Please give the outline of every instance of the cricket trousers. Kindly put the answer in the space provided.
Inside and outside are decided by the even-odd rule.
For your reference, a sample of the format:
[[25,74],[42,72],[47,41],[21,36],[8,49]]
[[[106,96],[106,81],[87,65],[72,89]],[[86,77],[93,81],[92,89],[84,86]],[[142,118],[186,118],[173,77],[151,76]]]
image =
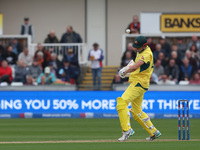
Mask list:
[[[127,89],[125,91],[122,96],[117,98],[117,106],[116,106],[119,116],[120,123],[122,128],[122,131],[127,131],[131,128],[130,119],[130,111],[134,119],[135,120],[136,120],[152,137],[157,129],[154,126],[150,120],[149,116],[144,112],[142,110],[142,103],[144,94],[147,90],[146,88],[142,87],[140,83],[131,83]],[[128,105],[130,102],[131,104],[132,109],[129,110]]]

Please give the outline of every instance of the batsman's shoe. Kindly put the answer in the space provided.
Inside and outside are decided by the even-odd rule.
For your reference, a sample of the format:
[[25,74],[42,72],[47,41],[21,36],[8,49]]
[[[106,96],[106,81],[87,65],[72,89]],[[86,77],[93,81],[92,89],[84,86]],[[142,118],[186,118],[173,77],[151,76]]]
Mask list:
[[125,141],[126,140],[136,132],[131,128],[132,129],[127,130],[129,131],[124,131],[122,137],[119,138],[118,141]]
[[162,135],[160,131],[158,130],[156,131],[154,136],[147,137],[146,140],[148,141],[152,141],[157,138],[158,138]]

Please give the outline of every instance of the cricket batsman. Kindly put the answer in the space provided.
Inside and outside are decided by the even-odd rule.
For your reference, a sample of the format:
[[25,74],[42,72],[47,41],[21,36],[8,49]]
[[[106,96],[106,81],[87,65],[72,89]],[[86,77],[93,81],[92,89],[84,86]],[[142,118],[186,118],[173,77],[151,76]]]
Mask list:
[[[147,141],[151,141],[161,136],[161,134],[159,130],[157,130],[150,120],[149,116],[144,112],[143,112],[141,108],[144,94],[148,89],[149,88],[150,78],[153,71],[154,64],[153,63],[153,55],[145,37],[141,36],[137,37],[132,45],[136,50],[137,51],[137,55],[135,60],[135,64],[134,62],[121,69],[119,72],[119,77],[123,78],[129,75],[129,80],[130,84],[129,86],[122,95],[122,96],[117,98],[117,104],[116,108],[118,112],[119,118],[123,133],[122,137],[119,138],[118,141],[124,141],[126,140],[135,133],[130,124],[130,111],[135,121],[136,120],[150,135],[150,136],[146,138]],[[128,104],[131,103],[131,105],[132,109],[128,110]]]

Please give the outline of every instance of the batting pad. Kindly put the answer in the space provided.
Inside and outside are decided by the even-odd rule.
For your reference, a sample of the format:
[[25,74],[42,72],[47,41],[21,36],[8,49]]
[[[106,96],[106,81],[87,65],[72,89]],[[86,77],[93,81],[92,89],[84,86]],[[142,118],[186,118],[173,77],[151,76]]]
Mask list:
[[154,136],[154,134],[153,134],[157,129],[153,126],[152,122],[151,122],[149,117],[146,113],[142,112],[138,115],[131,109],[130,110],[130,111],[135,121],[136,121],[151,135],[149,136]]

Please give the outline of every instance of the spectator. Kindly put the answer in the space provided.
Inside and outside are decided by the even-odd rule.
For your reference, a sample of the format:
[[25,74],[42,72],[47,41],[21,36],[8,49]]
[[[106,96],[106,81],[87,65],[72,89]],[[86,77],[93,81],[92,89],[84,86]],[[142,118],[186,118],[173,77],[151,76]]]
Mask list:
[[15,76],[14,81],[17,82],[21,82],[25,83],[26,81],[26,76],[28,73],[27,69],[24,67],[24,64],[22,60],[20,60],[17,62],[17,66],[15,68]]
[[24,51],[20,53],[18,57],[18,60],[22,60],[24,62],[24,66],[27,67],[27,66],[31,66],[33,62],[33,57],[30,53],[29,55],[29,51],[28,48],[24,48],[23,50]]
[[34,39],[34,32],[33,27],[30,23],[29,25],[29,19],[30,18],[26,17],[24,19],[24,23],[25,24],[21,25],[20,32],[21,35],[30,35],[31,36],[31,40],[33,43]]
[[46,68],[43,66],[46,66],[44,65],[48,63],[45,63],[43,57],[43,53],[42,52],[38,52],[37,54],[37,58],[36,58],[39,66],[43,69],[44,68]]
[[125,59],[123,59],[121,63],[121,67],[123,67],[127,65],[132,59],[132,53],[129,51],[128,50],[125,54]]
[[126,50],[123,54],[122,59],[121,57],[121,61],[125,61],[124,60],[126,56],[126,52],[129,51],[131,52],[133,61],[135,61],[136,56],[136,52],[134,50],[132,46],[132,43],[128,43],[127,45],[127,49]]
[[188,49],[190,49],[192,45],[196,45],[196,47],[199,51],[200,49],[200,41],[199,41],[197,36],[195,34],[194,36],[193,34],[192,39],[189,43],[188,45]]
[[150,84],[157,84],[158,80],[158,76],[153,72],[151,75],[150,80]]
[[74,84],[73,74],[73,70],[71,66],[69,61],[67,59],[63,61],[63,65],[59,70],[59,76],[58,76],[61,80],[62,81],[68,82],[69,83]]
[[189,60],[185,57],[183,60],[183,63],[180,68],[180,80],[185,81],[189,81],[190,80],[192,75],[194,71],[193,72],[193,67],[189,64]]
[[68,26],[67,29],[66,33],[63,34],[60,42],[63,43],[82,43],[82,40],[79,34],[74,31],[72,26]]
[[187,50],[185,54],[185,55],[189,61],[189,64],[192,65],[194,70],[197,70],[197,62],[193,57],[192,59],[191,51]]
[[200,84],[200,77],[199,73],[195,72],[197,73],[194,73],[192,78],[189,83],[190,84]]
[[169,80],[176,82],[178,81],[179,73],[179,69],[177,65],[176,64],[174,59],[170,59],[169,62],[169,66],[168,64],[165,68],[165,73],[167,76]]
[[46,83],[46,79],[44,75],[42,76],[41,77],[41,82],[38,84],[42,85],[45,85]]
[[177,64],[179,68],[181,68],[179,67],[183,64],[182,63],[181,61],[178,57],[177,51],[172,51],[171,54],[171,59],[174,59],[176,64]]
[[117,74],[119,73],[115,74],[114,78],[112,82],[112,84],[122,84],[123,82],[122,78]]
[[159,44],[156,44],[156,47],[154,53],[153,52],[154,59],[158,59],[158,56],[160,52],[161,52],[165,53],[164,52],[162,49],[162,48],[161,44],[157,43]]
[[156,46],[153,42],[152,38],[150,37],[147,38],[148,45],[152,51],[153,53],[155,51],[156,47]]
[[157,75],[158,79],[159,81],[164,73],[164,68],[161,64],[161,60],[157,59],[155,62],[154,68],[153,72]]
[[156,84],[161,85],[175,85],[176,84],[175,81],[173,81],[169,80],[166,74],[163,74],[161,80],[157,82],[159,83]]
[[7,82],[9,85],[11,83],[13,79],[12,78],[12,71],[6,60],[4,60],[3,59],[2,64],[0,67],[0,83],[5,82]]
[[61,63],[58,59],[56,54],[54,53],[51,54],[51,59],[49,63],[50,67],[51,65],[51,70],[55,70],[56,74],[57,77],[58,75],[58,70],[60,69],[61,65]]
[[161,44],[162,48],[163,51],[165,55],[165,59],[168,61],[170,57],[171,52],[171,48],[169,43],[163,38],[160,38],[159,43]]
[[181,37],[177,39],[177,45],[178,51],[178,55],[181,60],[185,57],[185,53],[187,49],[187,47],[185,43],[183,41],[183,37],[182,39]]
[[[93,83],[94,89],[100,89],[101,85],[101,77],[102,65],[102,61],[104,57],[103,54],[103,50],[98,47],[100,46],[96,43],[93,44],[93,49],[92,49],[89,51],[88,60],[92,61],[91,62],[91,66],[93,79]],[[98,84],[96,87],[96,76],[98,79]]]
[[4,48],[1,44],[0,47],[0,65],[1,67],[1,63],[4,59],[4,57],[5,53],[4,55],[5,51]]
[[46,40],[45,38],[44,43],[59,43],[59,41],[55,34],[55,31],[53,30],[51,30],[49,34],[48,33]]
[[50,72],[54,74],[55,78],[57,78],[58,74],[58,70],[55,69],[52,62],[50,62],[48,66],[50,68]]
[[200,65],[199,63],[197,70],[197,71],[200,75]]
[[158,56],[158,58],[161,62],[161,64],[164,68],[168,63],[165,59],[164,53],[162,52],[160,52]]
[[29,71],[28,75],[31,75],[33,79],[33,80],[35,83],[37,79],[42,72],[42,70],[40,66],[39,67],[38,62],[35,58],[32,65],[32,66],[29,67]]
[[[82,43],[82,39],[80,35],[74,31],[72,26],[68,26],[67,29],[66,33],[65,33],[62,35],[60,43]],[[67,49],[71,48],[73,49],[75,54],[78,55],[78,46],[65,46],[67,47],[63,47],[62,50],[64,53]]]
[[5,58],[7,61],[9,65],[15,65],[17,60],[17,56],[16,55],[13,51],[13,50],[12,46],[8,46],[8,48],[5,54]]
[[35,85],[33,84],[34,80],[31,75],[27,75],[26,77],[26,81],[25,85]]
[[198,51],[198,50],[195,44],[193,44],[190,48],[192,58],[193,58],[198,61],[199,61],[199,57],[200,57],[198,54],[199,54]]
[[72,49],[68,49],[67,52],[67,53],[64,58],[65,59],[67,59],[68,60],[73,71],[73,80],[74,78],[77,84],[77,82],[78,78],[80,74],[80,67],[78,62],[78,58],[77,55],[74,54]]
[[70,47],[67,51],[67,53],[68,54],[64,55],[64,59],[63,60],[67,59],[70,63],[70,65],[74,66],[75,67],[79,67],[78,59],[77,54],[76,56],[71,48]]
[[176,44],[172,44],[171,47],[171,51],[176,51],[178,54],[178,48]]
[[12,39],[11,43],[9,44],[13,47],[13,51],[16,55],[17,56],[21,53],[23,48],[22,47],[18,42],[18,40],[16,39]]
[[44,85],[45,84],[51,84],[56,81],[56,79],[53,73],[50,72],[50,68],[49,67],[45,67],[44,72],[45,73],[41,73],[37,80],[37,83],[40,84]]
[[[133,17],[133,22],[131,22],[127,28],[128,30],[129,28],[130,33],[133,34],[139,34],[140,32],[140,23],[138,19],[138,16],[136,15],[134,16]],[[126,29],[126,31],[127,31],[127,30]]]
[[51,55],[49,51],[43,48],[42,44],[40,43],[38,43],[36,53],[35,51],[34,59],[37,59],[37,54],[38,52],[42,52],[43,54],[43,60],[45,65],[48,64],[51,58]]

